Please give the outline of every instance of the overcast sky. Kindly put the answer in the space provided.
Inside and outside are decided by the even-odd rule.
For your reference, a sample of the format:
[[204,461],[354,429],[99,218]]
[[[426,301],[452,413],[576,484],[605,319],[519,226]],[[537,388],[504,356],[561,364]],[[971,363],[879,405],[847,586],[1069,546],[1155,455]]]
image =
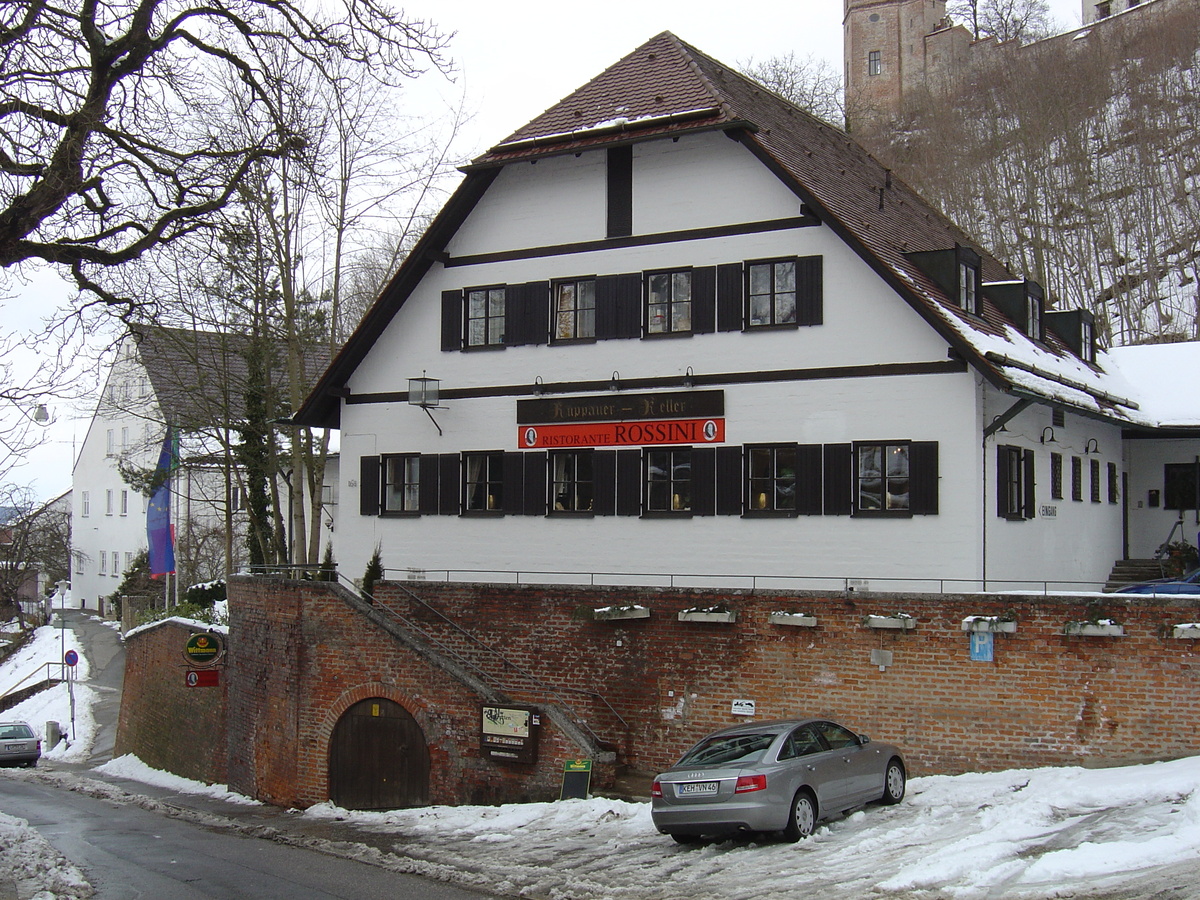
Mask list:
[[[517,5],[488,0],[413,0],[401,4],[411,18],[427,18],[454,35],[449,50],[457,69],[453,83],[435,74],[426,75],[413,93],[414,114],[439,115],[446,105],[462,101],[474,117],[461,134],[457,155],[464,160],[478,156],[656,34],[668,30],[712,57],[734,66],[791,52],[801,57],[819,56],[841,69],[843,0],[754,0],[708,5],[682,0],[611,0],[601,5],[568,3],[561,0],[528,0]],[[69,489],[74,456],[86,433],[89,412],[52,403],[54,423],[45,430],[46,442],[10,477],[14,483],[31,485],[39,497],[46,500]],[[52,276],[38,276],[21,289],[17,297],[0,302],[7,328],[36,325],[39,310],[54,308],[66,294]],[[1077,27],[1081,21],[1081,0],[1050,0],[1051,13],[1061,28]]]

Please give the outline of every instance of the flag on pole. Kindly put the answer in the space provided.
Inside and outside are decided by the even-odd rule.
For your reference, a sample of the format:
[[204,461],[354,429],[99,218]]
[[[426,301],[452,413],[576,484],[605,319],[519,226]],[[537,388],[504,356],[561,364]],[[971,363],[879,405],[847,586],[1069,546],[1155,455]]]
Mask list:
[[171,495],[171,477],[175,460],[174,435],[168,426],[155,472],[155,486],[150,496],[147,511],[147,530],[150,572],[152,577],[157,578],[165,574],[175,574],[174,544],[170,513]]

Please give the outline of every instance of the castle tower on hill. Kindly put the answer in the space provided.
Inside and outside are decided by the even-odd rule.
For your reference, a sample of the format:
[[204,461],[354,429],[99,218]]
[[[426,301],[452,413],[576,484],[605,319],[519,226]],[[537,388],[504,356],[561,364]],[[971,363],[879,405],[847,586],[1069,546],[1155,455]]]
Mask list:
[[[861,136],[882,130],[904,110],[905,104],[926,91],[943,92],[974,69],[1010,53],[1021,53],[1025,48],[1013,42],[999,43],[990,37],[975,41],[970,30],[947,16],[945,0],[844,0],[844,82],[846,90],[847,129]],[[1072,51],[1082,49],[1111,32],[1117,34],[1129,27],[1144,28],[1157,20],[1155,15],[1193,3],[1197,0],[1080,0],[1083,27],[1047,41],[1070,41]],[[1024,46],[1037,47],[1046,44],[1047,40]]]

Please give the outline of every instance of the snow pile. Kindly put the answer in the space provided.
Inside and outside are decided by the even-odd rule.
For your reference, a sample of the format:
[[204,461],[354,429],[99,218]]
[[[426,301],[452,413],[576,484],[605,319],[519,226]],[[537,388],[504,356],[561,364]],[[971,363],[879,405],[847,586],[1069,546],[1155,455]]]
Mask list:
[[50,845],[27,821],[0,813],[0,889],[10,885],[16,891],[12,896],[30,900],[84,900],[93,896],[93,890],[80,871]]
[[185,794],[200,795],[241,805],[262,805],[259,801],[229,791],[227,785],[209,785],[149,767],[134,755],[129,754],[116,758],[94,769],[98,773],[127,779]]

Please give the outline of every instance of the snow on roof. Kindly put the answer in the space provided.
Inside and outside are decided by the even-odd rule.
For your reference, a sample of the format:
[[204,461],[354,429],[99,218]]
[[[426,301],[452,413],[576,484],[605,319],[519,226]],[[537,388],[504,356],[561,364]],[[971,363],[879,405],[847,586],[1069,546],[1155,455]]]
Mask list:
[[1200,393],[1195,390],[1192,378],[1200,369],[1200,342],[1193,341],[1167,344],[1151,344],[1112,348],[1107,354],[1112,366],[1128,384],[1130,391],[1138,397],[1144,415],[1159,427],[1200,427]]

